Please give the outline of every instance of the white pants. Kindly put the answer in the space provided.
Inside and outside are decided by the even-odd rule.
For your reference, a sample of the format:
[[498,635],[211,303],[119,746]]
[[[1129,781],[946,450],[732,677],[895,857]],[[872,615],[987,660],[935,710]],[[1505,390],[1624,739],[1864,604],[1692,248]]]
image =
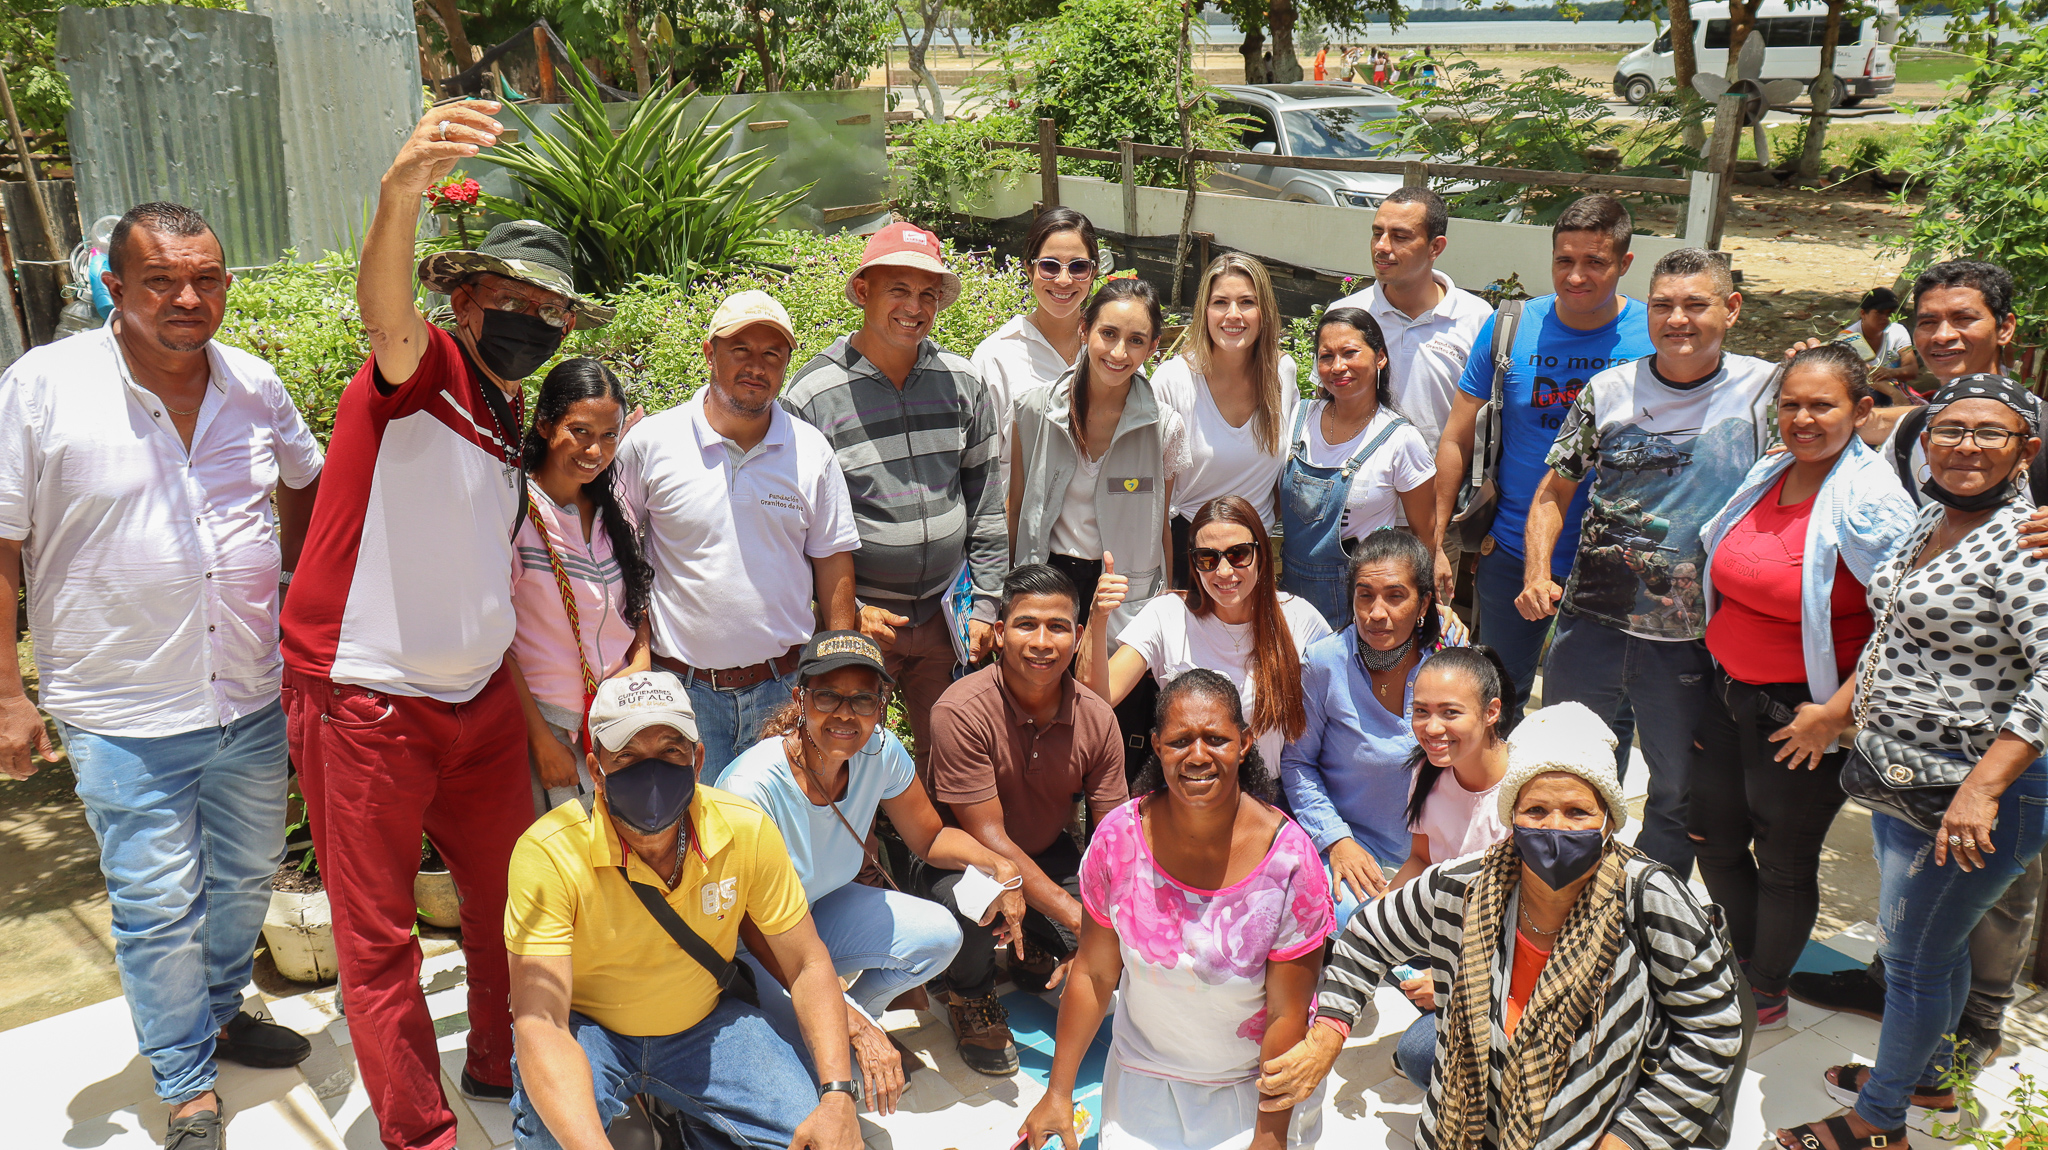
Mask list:
[[[1259,1113],[1255,1077],[1224,1084],[1203,1084],[1164,1078],[1127,1068],[1112,1056],[1105,1065],[1100,1150],[1244,1150],[1250,1145]],[[1288,1147],[1311,1147],[1319,1139],[1326,1082],[1292,1112],[1287,1140]]]

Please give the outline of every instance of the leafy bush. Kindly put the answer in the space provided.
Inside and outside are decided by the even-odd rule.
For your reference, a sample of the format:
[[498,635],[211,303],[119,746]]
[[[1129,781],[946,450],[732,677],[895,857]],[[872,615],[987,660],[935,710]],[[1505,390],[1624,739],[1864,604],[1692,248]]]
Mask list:
[[2048,329],[2048,184],[2042,180],[2043,157],[2048,155],[2048,95],[2037,82],[2048,69],[2048,27],[2035,26],[2018,42],[2002,43],[2000,56],[1977,64],[1957,87],[1980,96],[1948,106],[1926,131],[1921,146],[1912,153],[1894,152],[1885,158],[1907,168],[1910,186],[1927,189],[1906,244],[1915,253],[1911,273],[1944,258],[1975,258],[2000,263],[2012,273],[2017,286],[2014,303],[2022,330],[2033,335]]
[[640,275],[662,275],[685,280],[769,254],[781,246],[769,233],[779,215],[803,198],[809,188],[755,199],[754,180],[773,160],[756,149],[721,157],[744,111],[721,122],[715,102],[709,109],[665,86],[635,103],[624,125],[615,131],[588,70],[578,61],[576,80],[564,86],[574,104],[553,123],[561,138],[540,129],[521,105],[507,105],[524,127],[519,141],[487,150],[476,159],[505,168],[526,191],[527,204],[486,195],[483,205],[499,215],[543,221],[571,239],[577,282],[601,293],[618,292]]
[[896,205],[901,214],[931,229],[949,220],[957,205],[968,208],[981,189],[1008,188],[1036,169],[1036,157],[1016,150],[987,148],[986,141],[1035,139],[1035,129],[1021,113],[995,110],[978,121],[955,117],[943,122],[919,121],[909,126],[909,148],[893,159],[900,181]]
[[[1687,94],[1670,94],[1645,106],[1641,122],[1613,119],[1600,86],[1577,79],[1561,67],[1545,67],[1514,78],[1465,58],[1440,61],[1437,87],[1406,80],[1395,87],[1404,100],[1405,126],[1399,149],[1467,164],[1569,172],[1592,171],[1587,152],[1594,147],[1621,149],[1623,165],[1612,174],[1671,177],[1668,166],[1698,167],[1698,155],[1683,146],[1683,123],[1689,114]],[[1454,216],[1498,220],[1521,208],[1523,222],[1549,224],[1580,192],[1570,188],[1491,181],[1447,196]]]
[[[860,235],[789,234],[786,270],[759,264],[689,283],[645,275],[605,300],[618,308],[618,317],[604,328],[572,333],[562,355],[598,355],[617,370],[635,398],[653,412],[683,402],[706,381],[701,346],[711,313],[727,294],[755,287],[768,291],[787,307],[801,340],[791,363],[798,366],[861,323],[859,310],[843,297],[845,280],[858,265],[865,241]],[[284,262],[238,277],[230,289],[226,316],[218,338],[270,361],[317,436],[326,441],[339,395],[370,352],[355,303],[356,256],[333,254],[315,264]],[[1008,319],[1031,306],[1023,278],[988,254],[954,250],[946,258],[964,282],[961,298],[939,316],[933,335],[942,345],[964,356]],[[546,372],[542,369],[527,380],[535,388]]]
[[[998,58],[1001,79],[980,93],[999,104],[1015,79],[1024,123],[1053,118],[1064,145],[1115,150],[1122,140],[1177,148],[1182,144],[1173,78],[1177,68],[1199,100],[1190,113],[1196,147],[1226,150],[1237,145],[1227,120],[1214,105],[1211,86],[1197,75],[1182,52],[1179,37],[1181,14],[1179,0],[1066,0],[1056,17],[1022,25]],[[1143,160],[1137,165],[1140,182],[1153,187],[1183,187],[1176,160]],[[1116,163],[1065,160],[1061,171],[1116,180],[1121,174]],[[1207,167],[1198,166],[1198,181]]]

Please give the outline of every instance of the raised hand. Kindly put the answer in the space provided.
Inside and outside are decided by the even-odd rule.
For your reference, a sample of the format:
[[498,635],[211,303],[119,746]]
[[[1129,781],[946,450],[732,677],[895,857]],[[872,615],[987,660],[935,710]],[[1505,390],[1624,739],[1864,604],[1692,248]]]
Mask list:
[[1113,554],[1106,550],[1103,554],[1103,569],[1096,585],[1092,614],[1107,616],[1123,605],[1129,594],[1129,577],[1115,573]]
[[384,179],[387,188],[394,192],[416,196],[450,173],[457,164],[477,154],[482,148],[494,146],[505,129],[493,116],[502,106],[490,100],[468,100],[435,107],[427,111],[398,153]]

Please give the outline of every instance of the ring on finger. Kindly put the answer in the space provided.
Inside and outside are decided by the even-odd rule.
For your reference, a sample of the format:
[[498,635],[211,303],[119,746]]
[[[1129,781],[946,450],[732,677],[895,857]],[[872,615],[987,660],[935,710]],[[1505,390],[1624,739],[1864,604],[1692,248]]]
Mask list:
[[1958,834],[1949,834],[1948,841],[1951,846],[1959,846],[1963,845],[1964,841],[1963,837]]
[[441,141],[447,141],[450,122],[445,119],[439,122],[438,137]]
[[1966,849],[1976,849],[1977,845],[1977,841],[1973,838],[1965,838],[1962,844]]

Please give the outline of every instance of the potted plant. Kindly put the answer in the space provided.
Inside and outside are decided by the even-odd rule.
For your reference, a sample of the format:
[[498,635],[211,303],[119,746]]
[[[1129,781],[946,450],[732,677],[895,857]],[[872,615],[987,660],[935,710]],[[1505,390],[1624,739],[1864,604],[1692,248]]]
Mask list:
[[286,828],[286,858],[273,880],[273,892],[263,927],[263,936],[280,975],[294,982],[329,983],[338,977],[338,962],[329,899],[321,879],[302,801],[294,789],[293,799],[300,803],[300,816]]
[[423,834],[420,868],[415,880],[415,900],[419,920],[427,925],[440,928],[454,928],[460,925],[460,893],[444,861],[430,840]]

